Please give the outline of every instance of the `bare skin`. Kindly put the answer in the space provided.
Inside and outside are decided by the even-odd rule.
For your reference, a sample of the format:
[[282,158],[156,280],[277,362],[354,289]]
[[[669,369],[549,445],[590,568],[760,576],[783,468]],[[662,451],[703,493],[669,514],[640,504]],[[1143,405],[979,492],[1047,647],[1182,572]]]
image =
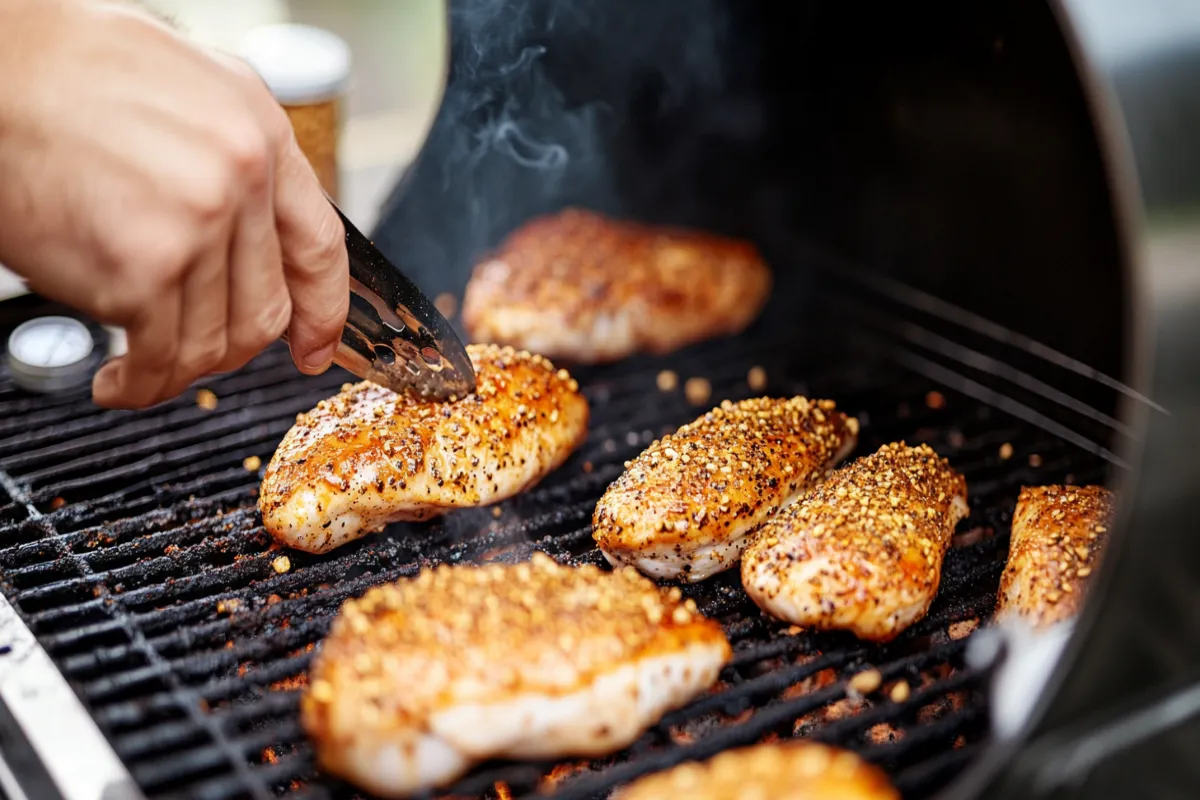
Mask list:
[[143,408],[170,398],[204,375],[237,369],[287,330],[293,357],[303,373],[318,374],[330,366],[348,308],[348,269],[342,226],[294,139],[287,117],[255,73],[243,62],[206,52],[132,5],[91,0],[0,0],[0,161],[0,262],[25,277],[33,290],[128,332],[128,354],[105,365],[92,382],[95,402],[108,407]]

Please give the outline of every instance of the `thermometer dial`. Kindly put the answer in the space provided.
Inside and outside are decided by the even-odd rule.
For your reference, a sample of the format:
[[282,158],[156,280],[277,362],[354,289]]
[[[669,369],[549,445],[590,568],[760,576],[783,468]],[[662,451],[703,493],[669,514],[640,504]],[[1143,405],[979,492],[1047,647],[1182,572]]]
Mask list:
[[39,392],[54,392],[74,388],[90,380],[96,363],[96,342],[88,327],[76,319],[60,316],[48,316],[30,320],[17,327],[10,335],[7,354],[8,362],[14,381],[27,390]]

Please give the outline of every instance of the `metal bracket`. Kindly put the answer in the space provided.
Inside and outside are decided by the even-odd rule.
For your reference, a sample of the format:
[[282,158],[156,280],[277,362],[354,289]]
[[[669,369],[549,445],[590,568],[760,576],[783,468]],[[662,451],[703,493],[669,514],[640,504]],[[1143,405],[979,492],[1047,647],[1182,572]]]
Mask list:
[[10,800],[145,800],[143,793],[71,687],[8,600],[0,594],[0,788]]

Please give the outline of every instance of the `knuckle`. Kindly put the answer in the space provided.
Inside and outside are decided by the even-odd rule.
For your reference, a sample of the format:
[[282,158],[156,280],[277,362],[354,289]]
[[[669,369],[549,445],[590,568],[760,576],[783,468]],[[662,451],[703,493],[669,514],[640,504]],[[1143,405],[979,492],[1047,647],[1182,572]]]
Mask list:
[[264,189],[269,184],[271,161],[270,150],[265,133],[254,127],[249,126],[242,132],[230,137],[225,146],[230,171],[247,189]]
[[335,268],[340,268],[346,259],[345,230],[338,216],[330,212],[324,216],[317,228],[311,256],[313,260],[312,268],[322,272]]
[[281,336],[289,325],[292,314],[292,305],[290,299],[285,296],[282,300],[272,305],[265,306],[263,310],[257,313],[242,326],[236,337],[238,351],[247,353],[251,356]]
[[235,182],[236,166],[230,161],[217,160],[217,163],[201,171],[203,177],[191,182],[186,190],[184,203],[190,215],[197,221],[204,223],[214,222],[223,218],[231,213],[236,195]]
[[298,314],[302,319],[305,328],[312,332],[312,335],[324,341],[331,340],[339,336],[344,326],[346,317],[345,308],[337,304],[321,304],[316,306],[303,308],[302,313]]
[[176,365],[180,371],[190,377],[197,377],[211,372],[224,361],[227,351],[227,347],[224,337],[218,338],[209,338],[198,346],[189,349],[181,355]]
[[101,291],[93,295],[91,311],[101,322],[125,320],[136,310],[128,293],[121,292]]
[[113,293],[119,295],[123,301],[139,302],[180,277],[191,259],[193,242],[188,230],[176,230],[184,226],[159,225],[146,227],[113,236],[107,250],[120,290]]
[[257,316],[253,328],[256,346],[262,346],[280,337],[287,328],[290,322],[292,314],[292,305],[290,299],[286,297],[274,307],[270,307]]

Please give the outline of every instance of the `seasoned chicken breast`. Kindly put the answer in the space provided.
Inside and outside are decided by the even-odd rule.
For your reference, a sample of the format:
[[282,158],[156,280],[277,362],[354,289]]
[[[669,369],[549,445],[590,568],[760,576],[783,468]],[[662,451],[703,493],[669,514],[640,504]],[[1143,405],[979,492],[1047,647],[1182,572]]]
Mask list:
[[762,398],[733,403],[728,401],[674,433],[657,441],[635,459],[599,500],[593,518],[593,537],[610,563],[632,565],[651,577],[696,582],[733,566],[741,555],[747,535],[792,498],[823,477],[829,468],[855,448],[858,421],[836,410],[834,402],[796,397],[787,400]]
[[578,362],[603,362],[617,360],[638,352],[665,353],[695,342],[744,330],[757,316],[769,295],[771,274],[753,245],[709,234],[614,220],[589,211],[573,209],[533,220],[510,235],[497,251],[476,267],[465,292],[462,310],[464,324],[473,340],[503,343]]
[[938,589],[943,559],[958,521],[968,514],[966,481],[927,445],[912,447],[894,442],[840,470],[766,523],[745,551],[741,569],[744,588],[760,609],[796,625],[819,630],[846,629],[867,641],[889,641],[925,614]]
[[279,542],[308,552],[323,553],[394,522],[426,520],[454,508],[487,505],[519,494],[561,464],[586,436],[589,408],[574,379],[540,356],[491,345],[472,345],[467,348],[478,377],[476,393],[453,402],[441,403],[401,396],[368,381],[344,387],[342,392],[299,417],[280,444],[266,470],[258,500],[265,527]]
[[756,745],[723,752],[704,762],[690,762],[641,779],[614,794],[613,800],[745,800],[752,798],[768,800],[899,800],[900,795],[879,768],[866,762],[854,753],[811,741],[791,740],[786,742]]
[[1008,561],[1001,577],[996,614],[997,618],[1020,617],[1037,628],[1074,617],[1082,607],[1091,575],[1098,567],[1115,507],[1115,496],[1102,486],[1051,486],[1021,488],[1013,517]]
[[702,617],[676,590],[661,589],[632,570],[607,572],[590,565],[571,569],[539,553],[529,563],[441,567],[400,583],[378,587],[344,605],[310,670],[310,684],[301,706],[303,724],[325,769],[381,797],[401,797],[450,782],[477,762],[492,758],[548,758],[603,755],[626,747],[666,712],[712,686],[732,651],[719,625]]

